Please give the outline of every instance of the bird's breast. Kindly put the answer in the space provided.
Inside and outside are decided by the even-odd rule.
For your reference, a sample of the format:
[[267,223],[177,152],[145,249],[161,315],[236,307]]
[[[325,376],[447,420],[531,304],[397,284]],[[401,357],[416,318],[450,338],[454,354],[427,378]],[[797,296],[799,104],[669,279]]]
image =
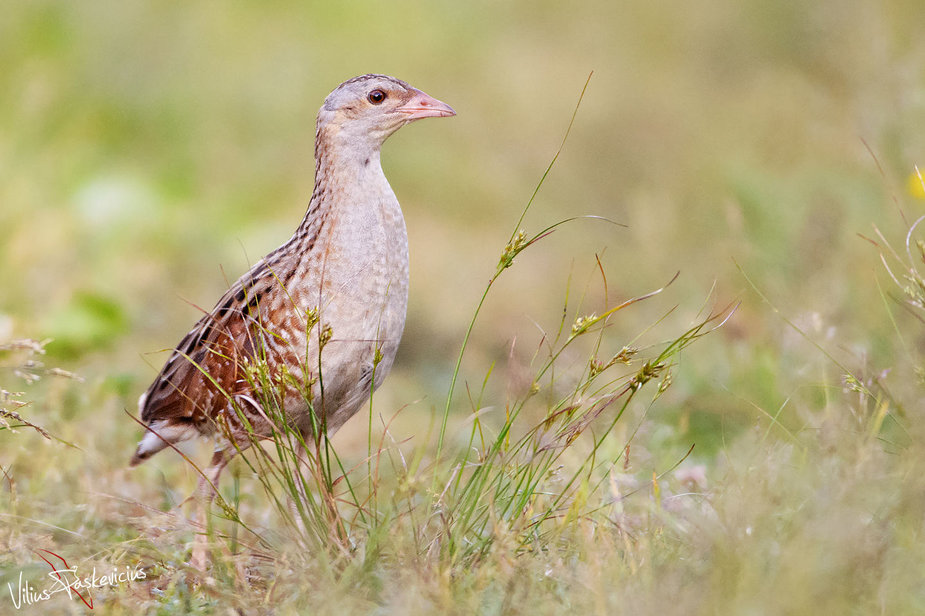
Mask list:
[[365,190],[345,192],[338,197],[327,213],[321,240],[310,254],[304,254],[298,269],[302,272],[288,286],[290,295],[300,298],[297,303],[302,310],[317,310],[320,328],[330,330],[330,343],[323,349],[329,360],[324,363],[362,363],[374,356],[378,347],[383,362],[390,366],[403,331],[407,304],[409,275],[407,232],[399,204],[387,183],[372,182]]

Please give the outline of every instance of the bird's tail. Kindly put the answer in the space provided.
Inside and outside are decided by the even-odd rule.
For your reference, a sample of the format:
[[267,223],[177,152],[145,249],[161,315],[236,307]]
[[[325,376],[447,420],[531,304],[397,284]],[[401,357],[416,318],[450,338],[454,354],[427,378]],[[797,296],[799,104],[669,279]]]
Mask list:
[[200,433],[191,422],[179,422],[167,420],[155,420],[147,426],[147,432],[139,443],[135,452],[129,463],[129,467],[135,467],[170,445],[197,437]]

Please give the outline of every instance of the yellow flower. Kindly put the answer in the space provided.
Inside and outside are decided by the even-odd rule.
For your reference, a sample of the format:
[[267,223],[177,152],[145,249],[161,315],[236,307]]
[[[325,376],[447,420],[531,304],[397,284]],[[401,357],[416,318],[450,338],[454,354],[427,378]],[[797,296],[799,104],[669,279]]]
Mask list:
[[909,194],[918,199],[925,199],[925,178],[916,165],[914,172],[910,174],[907,182]]

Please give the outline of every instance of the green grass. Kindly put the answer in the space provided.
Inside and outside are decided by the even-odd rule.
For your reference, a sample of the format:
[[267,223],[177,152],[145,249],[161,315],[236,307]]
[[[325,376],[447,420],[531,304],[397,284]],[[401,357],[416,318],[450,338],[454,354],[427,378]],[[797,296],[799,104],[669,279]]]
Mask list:
[[[249,613],[810,613],[918,613],[923,602],[922,293],[920,226],[925,189],[914,171],[925,153],[923,5],[909,0],[831,7],[708,0],[696,9],[592,2],[583,5],[359,3],[327,8],[286,2],[208,8],[131,4],[87,6],[50,0],[12,5],[0,22],[0,343],[0,402],[7,412],[0,422],[0,607],[10,605],[6,583],[45,581],[47,549],[88,571],[139,565],[146,579],[93,593],[104,613],[223,613],[228,605]],[[195,526],[185,521],[197,471],[167,451],[135,470],[124,468],[141,430],[127,415],[171,347],[229,282],[292,232],[310,191],[314,113],[326,93],[344,78],[368,71],[391,72],[454,106],[457,118],[402,130],[385,148],[383,164],[405,210],[413,255],[408,326],[395,367],[369,406],[322,446],[305,479],[312,500],[294,520],[286,498],[297,489],[286,430],[237,459],[224,474],[211,525],[214,585],[187,566]],[[678,352],[716,311],[738,306],[722,327]],[[58,598],[19,611],[84,613],[83,603]],[[564,145],[556,149],[589,71],[593,77]],[[208,459],[205,445],[183,451],[197,465]],[[664,286],[663,292],[608,314],[612,308]],[[43,346],[8,347],[14,339],[52,340]]]

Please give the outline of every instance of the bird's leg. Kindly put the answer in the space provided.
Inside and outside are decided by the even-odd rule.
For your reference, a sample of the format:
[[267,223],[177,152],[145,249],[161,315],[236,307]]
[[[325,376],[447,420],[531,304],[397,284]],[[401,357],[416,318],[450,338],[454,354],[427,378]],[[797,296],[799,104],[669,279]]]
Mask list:
[[196,517],[203,527],[202,532],[197,532],[194,539],[191,560],[191,565],[195,568],[204,572],[208,564],[207,551],[210,532],[209,510],[217,491],[219,478],[222,471],[228,463],[230,458],[225,449],[217,449],[214,453],[209,465],[200,479],[196,490],[195,497],[197,505]]

